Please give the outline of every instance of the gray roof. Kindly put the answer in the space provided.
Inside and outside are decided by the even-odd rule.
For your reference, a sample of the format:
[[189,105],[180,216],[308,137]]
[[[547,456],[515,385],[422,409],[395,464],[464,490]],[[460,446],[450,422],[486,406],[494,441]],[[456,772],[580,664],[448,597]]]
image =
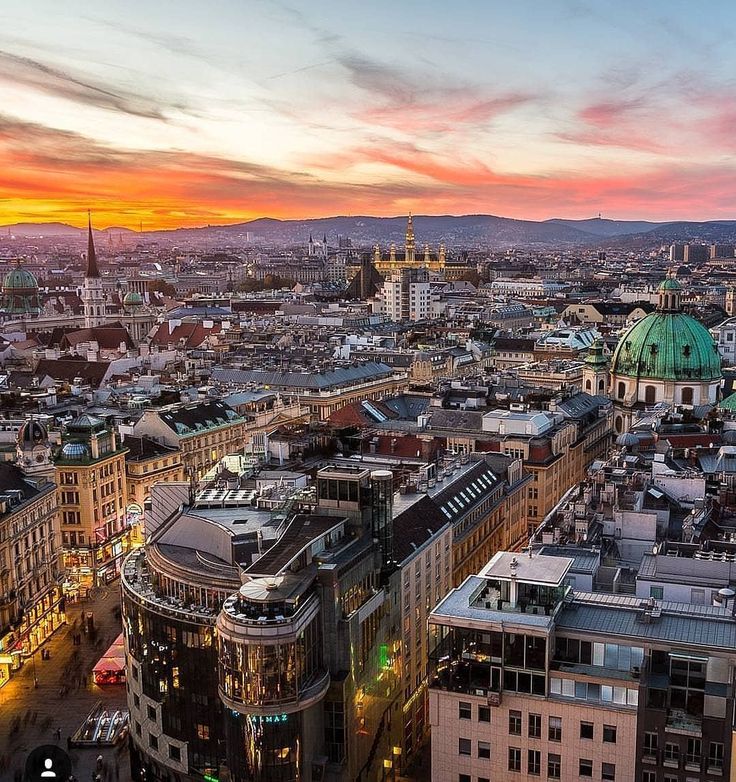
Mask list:
[[701,584],[717,588],[722,588],[736,581],[736,562],[732,562],[710,559],[656,555],[649,553],[644,555],[637,576],[637,580],[664,582],[671,582],[681,585],[694,584]]
[[514,580],[520,583],[530,583],[548,586],[558,586],[562,584],[565,577],[573,562],[571,558],[537,554],[530,556],[520,553],[502,551],[496,553],[480,572],[479,576],[495,579]]
[[360,364],[334,368],[326,371],[304,372],[279,372],[260,370],[248,370],[224,368],[213,368],[210,378],[214,381],[235,385],[243,385],[251,383],[277,388],[289,389],[293,388],[324,389],[351,385],[355,383],[381,379],[393,375],[392,367],[380,362],[365,362]]
[[661,608],[661,615],[648,623],[641,620],[640,599],[621,595],[605,595],[590,593],[575,593],[574,602],[559,613],[556,624],[558,628],[589,633],[597,633],[635,640],[701,647],[704,652],[710,648],[732,651],[736,648],[736,620],[724,609],[714,607],[668,602],[657,603]]

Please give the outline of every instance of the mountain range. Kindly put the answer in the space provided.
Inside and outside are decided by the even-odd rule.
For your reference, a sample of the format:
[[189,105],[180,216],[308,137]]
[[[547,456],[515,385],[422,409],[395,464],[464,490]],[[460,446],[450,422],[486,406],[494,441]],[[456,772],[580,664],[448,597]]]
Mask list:
[[[569,245],[622,247],[694,240],[710,242],[736,242],[736,220],[696,222],[692,221],[658,222],[596,218],[577,220],[557,218],[541,221],[521,220],[491,215],[415,215],[414,226],[418,249],[426,242],[433,246],[443,240],[448,246],[475,246],[492,247],[527,246],[548,247]],[[181,240],[213,241],[229,243],[243,241],[248,237],[276,244],[306,244],[310,235],[318,242],[326,233],[329,244],[335,244],[338,236],[350,237],[354,246],[363,246],[377,242],[384,246],[391,242],[403,244],[407,217],[337,216],[302,220],[280,220],[272,218],[261,218],[234,224],[138,233],[125,228],[112,227],[96,233],[106,234],[140,235],[141,239],[175,243]],[[81,238],[87,231],[64,223],[22,223],[0,226],[0,241],[3,235],[31,238]]]

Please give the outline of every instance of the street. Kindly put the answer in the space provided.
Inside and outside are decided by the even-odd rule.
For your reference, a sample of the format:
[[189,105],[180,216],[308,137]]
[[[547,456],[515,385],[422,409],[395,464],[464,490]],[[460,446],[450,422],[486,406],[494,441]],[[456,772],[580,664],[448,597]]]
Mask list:
[[[126,708],[125,685],[96,686],[92,680],[92,668],[121,631],[119,615],[119,586],[116,582],[100,590],[96,598],[67,606],[67,623],[42,647],[50,653],[50,659],[42,660],[40,650],[35,653],[35,663],[29,658],[0,691],[0,782],[20,780],[27,754],[35,747],[44,744],[56,744],[66,750],[68,737],[72,736],[97,702],[110,709]],[[90,782],[96,769],[98,754],[103,756],[103,778],[113,782],[126,782],[130,779],[127,749],[124,741],[118,748],[104,747],[75,748],[70,750],[74,776],[81,782]],[[81,632],[81,616],[83,612],[93,612],[96,632],[90,635]],[[81,633],[81,646],[73,646],[73,634]],[[39,686],[34,689],[34,666]]]

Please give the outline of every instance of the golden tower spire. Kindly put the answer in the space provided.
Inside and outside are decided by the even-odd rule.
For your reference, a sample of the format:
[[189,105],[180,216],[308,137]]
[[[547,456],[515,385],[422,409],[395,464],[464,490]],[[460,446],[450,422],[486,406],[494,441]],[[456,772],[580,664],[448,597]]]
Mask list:
[[415,263],[415,238],[411,211],[408,216],[405,243],[405,260],[408,266]]

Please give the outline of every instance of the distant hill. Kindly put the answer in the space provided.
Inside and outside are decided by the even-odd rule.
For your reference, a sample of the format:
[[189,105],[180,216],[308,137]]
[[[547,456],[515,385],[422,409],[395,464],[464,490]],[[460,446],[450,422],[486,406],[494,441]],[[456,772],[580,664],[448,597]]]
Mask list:
[[596,218],[577,220],[554,218],[544,222],[572,227],[591,235],[608,237],[644,233],[650,230],[670,224],[645,221],[614,220],[602,218]]
[[[0,226],[0,234],[11,234],[15,236],[32,238],[47,237],[79,237],[87,234],[87,229],[75,227],[65,223],[57,222],[50,222],[46,223],[18,223]],[[93,228],[93,234],[122,233],[135,233],[128,228],[115,226],[99,230]]]
[[[492,215],[415,215],[414,222],[418,250],[426,243],[435,246],[441,241],[450,246],[501,248],[513,246],[544,247],[566,246],[635,247],[677,241],[736,242],[736,220],[697,222],[682,221],[664,222],[613,220],[597,218],[578,220],[557,218],[544,221],[520,220]],[[96,233],[129,234],[168,243],[183,241],[239,243],[248,235],[276,244],[287,245],[306,244],[310,235],[318,242],[326,234],[331,245],[336,245],[338,236],[349,237],[355,246],[367,246],[377,242],[384,248],[393,241],[399,246],[403,243],[407,217],[336,216],[323,218],[299,220],[283,220],[264,218],[228,225],[155,231],[139,234],[126,228],[112,227]],[[81,238],[86,230],[56,222],[39,224],[23,223],[0,227],[0,236],[9,232],[16,236],[32,238],[37,237]]]

